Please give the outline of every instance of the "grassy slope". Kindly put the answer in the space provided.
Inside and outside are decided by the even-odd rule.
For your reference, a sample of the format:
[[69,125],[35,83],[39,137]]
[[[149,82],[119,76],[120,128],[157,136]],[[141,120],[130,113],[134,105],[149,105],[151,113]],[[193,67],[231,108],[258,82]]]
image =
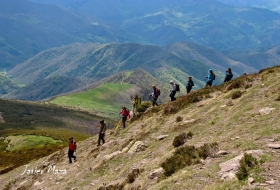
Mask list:
[[[36,142],[31,146],[23,146],[22,148],[13,150],[7,150],[9,143],[3,139],[0,139],[0,148],[1,150],[0,155],[1,159],[0,166],[0,170],[5,168],[8,170],[28,162],[33,159],[37,159],[43,156],[47,155],[68,145],[68,139],[71,135],[78,141],[84,140],[90,136],[90,134],[96,134],[98,129],[94,127],[101,119],[100,117],[85,112],[63,108],[53,104],[47,103],[36,103],[32,102],[15,101],[0,99],[0,110],[2,118],[0,124],[0,137],[9,137],[14,136],[23,135],[25,139],[30,135],[38,136]],[[50,141],[42,143],[39,136],[42,138],[51,138],[55,140],[59,140],[59,143],[54,144]],[[115,123],[107,119],[108,127],[112,127]],[[25,140],[19,142],[23,144]],[[43,144],[45,146],[39,146]],[[1,174],[4,171],[0,171]]]
[[[272,138],[279,143],[279,131],[280,87],[278,81],[280,77],[280,66],[263,71],[258,74],[242,76],[228,83],[215,87],[201,89],[180,97],[174,102],[170,102],[159,107],[151,109],[138,119],[130,122],[128,127],[118,133],[107,132],[106,140],[112,142],[99,149],[92,148],[92,143],[95,143],[96,137],[88,139],[80,143],[81,152],[77,153],[81,161],[74,165],[68,165],[66,156],[57,161],[53,159],[61,153],[54,154],[32,163],[33,166],[41,166],[43,160],[51,161],[58,167],[63,168],[72,173],[76,173],[80,175],[63,175],[60,184],[50,179],[54,174],[45,174],[40,176],[44,186],[52,187],[54,189],[70,189],[76,187],[87,189],[99,189],[105,182],[105,186],[121,184],[125,185],[125,189],[166,189],[170,190],[185,189],[248,189],[247,181],[238,181],[234,180],[226,182],[220,181],[219,164],[228,160],[240,154],[244,151],[258,149],[264,150],[265,163],[260,165],[260,170],[254,171],[252,177],[262,183],[269,178],[279,179],[279,165],[277,161],[280,157],[278,151],[272,151],[266,147]],[[203,164],[187,166],[170,176],[152,180],[148,178],[151,172],[160,167],[161,163],[171,156],[175,150],[172,144],[174,137],[183,132],[190,132],[194,134],[193,138],[187,142],[187,145],[201,146],[205,143],[217,142],[220,149],[228,151],[229,155],[206,159]],[[10,188],[31,187],[37,179],[27,175],[20,177],[16,174],[23,170],[23,166],[13,171],[0,177],[0,182]],[[145,151],[134,153],[122,153],[110,160],[103,161],[104,156],[120,150],[128,146],[129,142],[142,141],[148,146]],[[140,172],[133,183],[124,182],[134,168],[139,168]],[[259,110],[265,107],[276,108],[269,115],[260,115]],[[242,91],[242,97],[232,100],[232,95],[237,91]],[[155,138],[164,134],[169,134],[166,139],[159,141]],[[280,185],[277,180],[273,188],[279,189]],[[182,121],[178,121],[178,117],[182,117]],[[21,184],[27,180],[29,184]],[[6,182],[12,177],[11,183]],[[264,169],[269,166],[269,170]],[[232,106],[223,106],[227,104]]]
[[55,98],[50,102],[52,103],[60,105],[73,107],[81,109],[90,111],[103,116],[113,118],[118,118],[118,111],[124,106],[130,107],[130,105],[123,105],[122,102],[124,101],[115,98],[118,94],[131,88],[135,85],[129,84],[120,84],[108,83],[106,84],[102,84],[99,86],[90,90],[83,92],[72,94],[65,96],[60,96]]

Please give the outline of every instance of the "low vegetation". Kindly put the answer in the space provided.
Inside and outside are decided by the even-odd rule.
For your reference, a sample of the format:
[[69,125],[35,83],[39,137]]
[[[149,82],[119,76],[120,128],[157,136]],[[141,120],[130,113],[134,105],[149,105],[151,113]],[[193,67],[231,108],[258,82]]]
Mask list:
[[257,167],[259,163],[258,162],[256,158],[251,155],[253,154],[249,154],[245,153],[243,158],[240,161],[240,165],[236,174],[236,175],[239,180],[243,180],[247,178],[252,170],[253,168]]
[[192,138],[193,137],[193,133],[192,132],[188,132],[187,134],[184,132],[175,137],[173,141],[173,145],[175,148],[183,145],[187,142],[187,140]]
[[200,159],[205,159],[205,158],[213,156],[218,149],[218,144],[216,143],[213,143],[209,144],[204,144],[202,147],[196,148],[193,146],[184,146],[177,148],[172,156],[166,159],[166,161],[161,164],[164,170],[166,176],[170,176],[178,170],[191,165],[200,163]]

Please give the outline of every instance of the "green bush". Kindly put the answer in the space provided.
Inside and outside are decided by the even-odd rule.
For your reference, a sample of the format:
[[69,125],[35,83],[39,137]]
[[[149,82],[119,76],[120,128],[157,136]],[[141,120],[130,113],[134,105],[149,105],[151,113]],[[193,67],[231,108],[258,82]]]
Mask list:
[[163,168],[165,172],[164,173],[165,176],[170,176],[178,170],[190,165],[194,164],[198,164],[203,155],[212,155],[214,150],[217,150],[217,143],[213,143],[211,144],[206,144],[205,143],[204,148],[198,148],[198,149],[193,146],[183,146],[176,149],[172,156],[166,159],[161,165]]
[[256,158],[251,155],[253,154],[249,154],[245,153],[243,158],[240,161],[240,165],[236,174],[237,178],[240,180],[246,179],[249,175],[250,170],[258,165],[258,162]]
[[140,112],[145,112],[150,106],[151,108],[152,103],[149,101],[145,102],[142,102],[141,105],[140,109],[139,107],[137,111]]

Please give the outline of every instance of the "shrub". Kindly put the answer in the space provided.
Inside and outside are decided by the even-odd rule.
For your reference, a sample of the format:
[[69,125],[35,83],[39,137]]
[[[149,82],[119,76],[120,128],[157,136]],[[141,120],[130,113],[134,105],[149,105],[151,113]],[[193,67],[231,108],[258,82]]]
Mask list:
[[194,133],[190,132],[187,134],[184,132],[174,138],[173,143],[173,145],[175,148],[183,145],[187,140],[192,138],[193,134]]
[[233,89],[237,89],[241,87],[242,87],[243,83],[243,82],[240,78],[239,80],[235,80],[230,83],[227,87],[227,89],[226,87],[227,91],[229,91]]
[[201,147],[198,148],[198,153],[200,158],[206,159],[208,157],[213,157],[215,154],[219,149],[218,145],[217,143],[213,143],[211,144],[205,144]]
[[142,102],[141,105],[140,109],[139,107],[137,111],[140,112],[145,112],[150,106],[151,108],[152,103],[149,101],[145,102]]
[[242,92],[241,91],[237,91],[233,93],[232,94],[232,99],[234,99],[238,98],[242,96]]
[[236,174],[237,178],[240,180],[242,180],[248,177],[249,175],[250,170],[258,165],[258,162],[256,158],[251,155],[253,154],[249,154],[245,153],[243,158],[240,161],[240,165]]
[[180,116],[177,116],[176,118],[176,122],[179,122],[183,120],[184,119]]
[[182,146],[187,140],[187,136],[186,133],[182,132],[184,133],[182,133],[174,138],[173,142],[173,146],[176,147]]
[[[199,163],[202,155],[209,155],[211,156],[214,152],[211,151],[217,150],[217,143],[213,143],[211,144],[205,144],[203,149],[198,148],[198,149],[193,146],[183,146],[176,149],[172,156],[166,159],[161,165],[162,168],[163,166],[164,172],[165,170],[164,175],[169,176],[170,176],[178,170],[190,165]],[[201,152],[206,152],[203,154],[199,153]],[[204,151],[207,150],[209,151]]]

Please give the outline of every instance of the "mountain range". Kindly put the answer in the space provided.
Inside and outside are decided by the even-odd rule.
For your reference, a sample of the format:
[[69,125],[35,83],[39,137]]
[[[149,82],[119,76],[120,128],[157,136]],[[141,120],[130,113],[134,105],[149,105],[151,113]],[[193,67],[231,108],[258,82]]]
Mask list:
[[181,41],[191,41],[204,46],[209,46],[217,50],[230,51],[244,49],[252,49],[262,47],[267,47],[272,48],[280,45],[279,28],[280,14],[265,9],[234,7],[212,0],[200,0],[196,1],[188,0],[184,1],[180,0],[150,1],[145,0],[139,1],[134,0],[112,1],[103,0],[67,1],[35,1],[42,3],[37,3],[26,0],[17,0],[13,1],[3,0],[0,5],[0,23],[3,29],[0,32],[0,53],[2,58],[0,62],[0,68],[10,69],[22,62],[42,51],[50,48],[57,47],[77,42],[97,42],[102,43],[117,42],[121,43],[126,42],[136,42],[144,44],[166,45]]
[[263,0],[216,0],[223,3],[236,6],[249,7],[255,7],[267,9],[278,12],[280,12],[280,2],[277,0],[269,0],[271,1]]

